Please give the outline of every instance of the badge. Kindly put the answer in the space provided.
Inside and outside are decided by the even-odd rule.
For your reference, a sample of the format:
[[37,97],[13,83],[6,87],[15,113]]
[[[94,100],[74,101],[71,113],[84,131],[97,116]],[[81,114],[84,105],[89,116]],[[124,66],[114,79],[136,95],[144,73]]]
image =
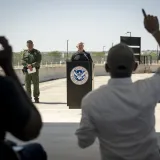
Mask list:
[[76,55],[74,59],[75,60],[79,60],[80,59],[80,55]]
[[81,66],[78,66],[76,67],[71,70],[70,77],[72,82],[77,85],[81,85],[85,84],[88,80],[89,76],[88,71],[86,70],[87,69]]

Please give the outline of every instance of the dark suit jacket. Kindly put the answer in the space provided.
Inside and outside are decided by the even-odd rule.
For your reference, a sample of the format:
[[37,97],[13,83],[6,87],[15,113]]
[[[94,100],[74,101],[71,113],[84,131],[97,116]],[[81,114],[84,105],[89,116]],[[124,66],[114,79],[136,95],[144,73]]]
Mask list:
[[91,57],[90,53],[88,53],[84,51],[82,52],[77,52],[72,55],[71,60],[72,61],[89,61],[93,62],[92,58]]

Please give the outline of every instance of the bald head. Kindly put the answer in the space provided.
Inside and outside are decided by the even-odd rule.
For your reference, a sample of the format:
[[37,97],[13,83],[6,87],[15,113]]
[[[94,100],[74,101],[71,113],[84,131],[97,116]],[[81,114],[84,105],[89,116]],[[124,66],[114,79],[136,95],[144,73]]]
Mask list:
[[84,44],[85,43],[81,42],[77,44],[78,51],[83,51],[84,49]]
[[132,71],[136,69],[135,64],[135,59],[134,54],[131,48],[126,45],[126,44],[121,43],[114,46],[109,50],[107,58],[107,64],[106,69],[111,73],[111,77],[113,75],[118,78],[131,76],[132,72]]

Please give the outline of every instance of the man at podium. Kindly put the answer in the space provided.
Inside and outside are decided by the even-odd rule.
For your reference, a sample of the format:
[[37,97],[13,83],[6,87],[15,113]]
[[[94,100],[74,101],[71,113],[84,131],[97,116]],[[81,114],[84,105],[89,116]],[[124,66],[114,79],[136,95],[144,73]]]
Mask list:
[[91,61],[92,63],[92,57],[91,59],[90,53],[85,52],[84,48],[84,44],[81,42],[77,45],[78,51],[72,55],[71,60],[72,61]]

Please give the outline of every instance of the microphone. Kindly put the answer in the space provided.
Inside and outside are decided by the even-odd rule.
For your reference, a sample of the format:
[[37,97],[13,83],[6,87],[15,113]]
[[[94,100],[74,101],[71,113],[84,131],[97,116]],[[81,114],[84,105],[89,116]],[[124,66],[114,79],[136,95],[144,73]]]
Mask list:
[[89,62],[89,59],[85,53],[84,54],[84,55]]

